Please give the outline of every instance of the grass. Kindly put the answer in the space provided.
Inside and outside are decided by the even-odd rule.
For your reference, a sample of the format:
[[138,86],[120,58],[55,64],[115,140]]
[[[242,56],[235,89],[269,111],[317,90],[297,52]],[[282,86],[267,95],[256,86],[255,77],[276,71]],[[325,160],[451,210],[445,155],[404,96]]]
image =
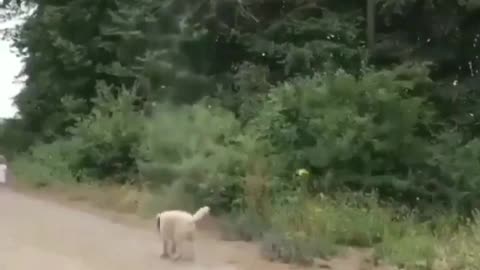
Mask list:
[[[274,260],[310,264],[317,258],[329,258],[343,251],[348,247],[373,249],[372,261],[380,261],[385,264],[398,266],[399,269],[427,270],[479,269],[480,261],[480,216],[476,215],[469,223],[459,226],[455,218],[440,215],[437,220],[423,223],[418,221],[413,213],[400,214],[389,207],[380,207],[374,195],[354,196],[350,194],[346,196],[337,196],[333,198],[309,198],[289,206],[274,206],[268,228],[264,226],[257,226],[263,233],[249,229],[255,233],[247,237],[261,241],[263,254],[268,258]],[[233,227],[237,226],[245,230],[245,227],[234,223]],[[432,222],[437,226],[432,230]]]
[[[346,197],[308,199],[300,201],[298,205],[292,205],[291,209],[283,210],[285,206],[275,211],[272,221],[273,230],[284,234],[284,238],[289,239],[294,247],[294,254],[287,256],[295,260],[310,261],[317,257],[328,257],[342,250],[343,247],[374,248],[377,255],[392,263],[397,264],[392,255],[396,254],[397,244],[404,240],[411,231],[419,231],[421,225],[417,224],[408,217],[403,217],[401,221],[393,221],[395,216],[392,210],[380,207],[376,202],[376,198],[372,196],[366,196],[361,198],[357,197],[354,201]],[[417,255],[422,256],[431,253],[425,252]],[[431,236],[422,232],[422,236]],[[410,260],[417,260],[417,258],[406,258]],[[302,254],[301,257],[295,254]]]
[[[269,203],[259,200],[263,196],[271,202],[271,197],[260,192],[258,187],[250,187],[247,197],[252,199],[247,211],[240,213],[233,213],[223,219],[226,238],[233,240],[254,240],[260,242],[263,255],[271,260],[308,264],[317,258],[329,258],[349,247],[366,248],[374,250],[374,258],[403,269],[424,270],[478,269],[480,264],[480,215],[477,214],[465,224],[458,226],[455,218],[444,216],[428,223],[417,222],[414,214],[404,211],[402,215],[388,207],[381,207],[374,195],[356,195],[350,194],[332,197],[311,198],[307,196],[300,196],[296,202],[287,204]],[[172,186],[166,189],[152,192],[145,188],[124,187],[94,184],[79,184],[72,181],[54,181],[68,176],[64,172],[52,173],[40,166],[28,164],[29,169],[41,169],[38,174],[31,170],[25,170],[25,161],[11,165],[16,171],[19,187],[49,190],[61,195],[69,201],[87,201],[97,207],[150,218],[155,212],[172,208],[193,209],[193,203],[181,186]],[[435,229],[432,229],[431,223],[435,223]]]

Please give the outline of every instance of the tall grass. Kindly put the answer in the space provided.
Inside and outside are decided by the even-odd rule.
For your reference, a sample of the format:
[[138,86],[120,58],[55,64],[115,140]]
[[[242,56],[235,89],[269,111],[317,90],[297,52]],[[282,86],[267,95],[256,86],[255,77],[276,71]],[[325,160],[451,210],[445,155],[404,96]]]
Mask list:
[[250,210],[230,220],[230,226],[240,230],[240,236],[261,241],[262,252],[267,258],[280,261],[310,264],[317,258],[327,259],[342,252],[348,247],[367,248],[373,251],[372,261],[396,266],[402,269],[425,269],[436,270],[459,269],[478,269],[480,262],[480,225],[478,214],[466,224],[458,224],[458,218],[451,216],[440,216],[427,222],[420,222],[415,213],[381,205],[374,195],[343,194],[332,197],[307,197],[291,204],[277,204],[272,206],[269,219],[263,223],[258,222],[258,216]]
[[[362,248],[374,248],[376,257],[380,257],[393,264],[410,266],[425,262],[430,265],[435,257],[435,244],[437,240],[433,232],[429,231],[427,224],[423,224],[416,221],[413,215],[398,216],[392,209],[380,207],[375,196],[367,195],[362,198],[356,195],[354,201],[345,196],[310,198],[289,206],[280,206],[273,212],[272,221],[272,231],[279,233],[277,241],[291,244],[290,250],[292,254],[282,254],[290,260],[310,261],[317,257],[326,257],[342,250],[343,247],[350,246]],[[272,242],[272,235],[270,235],[267,241]]]

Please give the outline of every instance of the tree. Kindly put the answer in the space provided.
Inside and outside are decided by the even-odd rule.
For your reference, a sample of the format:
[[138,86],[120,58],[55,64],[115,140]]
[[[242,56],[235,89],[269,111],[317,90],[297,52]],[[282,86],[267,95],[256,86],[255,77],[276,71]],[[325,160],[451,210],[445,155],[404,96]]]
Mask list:
[[366,14],[367,20],[367,27],[366,31],[367,37],[367,42],[370,55],[374,53],[375,45],[375,14],[376,0],[367,0],[367,6],[366,11],[367,9],[367,16]]
[[[224,85],[219,95],[224,99],[240,91],[234,77],[240,64],[247,62],[267,69],[267,82],[274,83],[290,77],[321,70],[327,62],[348,66],[353,70],[359,68],[362,52],[358,47],[361,30],[357,25],[360,19],[351,14],[359,14],[356,10],[346,13],[337,13],[338,5],[322,6],[313,1],[280,2],[268,1],[263,2],[253,1],[240,2],[223,0],[213,1],[110,1],[75,0],[64,4],[47,1],[38,2],[36,11],[21,28],[15,37],[15,45],[26,58],[24,73],[27,77],[25,88],[16,99],[22,118],[34,131],[51,140],[57,135],[62,135],[68,126],[74,123],[74,116],[89,113],[92,104],[90,100],[96,96],[95,86],[100,80],[110,85],[131,87],[136,82],[144,104],[167,99],[182,103],[191,103],[203,97],[218,94],[216,85]],[[246,94],[241,99],[252,95]]]

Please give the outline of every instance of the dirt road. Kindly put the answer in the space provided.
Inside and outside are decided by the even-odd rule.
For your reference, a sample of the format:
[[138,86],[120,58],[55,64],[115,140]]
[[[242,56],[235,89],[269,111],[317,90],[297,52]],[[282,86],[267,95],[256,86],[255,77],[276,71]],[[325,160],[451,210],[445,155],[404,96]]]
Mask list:
[[0,270],[23,270],[40,269],[63,270],[145,270],[149,269],[182,270],[219,270],[290,269],[285,265],[274,265],[255,258],[255,253],[248,244],[225,242],[200,235],[197,245],[197,259],[195,263],[173,263],[160,258],[161,248],[159,238],[155,233],[153,223],[151,231],[140,228],[115,223],[107,219],[86,212],[65,207],[53,202],[31,197],[5,189],[0,189]]

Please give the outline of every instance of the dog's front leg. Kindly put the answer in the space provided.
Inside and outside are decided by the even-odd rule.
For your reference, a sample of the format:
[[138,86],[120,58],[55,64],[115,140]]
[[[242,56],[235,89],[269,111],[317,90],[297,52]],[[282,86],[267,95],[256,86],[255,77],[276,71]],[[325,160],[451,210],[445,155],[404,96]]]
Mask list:
[[195,259],[195,237],[193,233],[191,233],[188,238],[189,245],[190,249],[189,259],[190,261],[194,261]]

